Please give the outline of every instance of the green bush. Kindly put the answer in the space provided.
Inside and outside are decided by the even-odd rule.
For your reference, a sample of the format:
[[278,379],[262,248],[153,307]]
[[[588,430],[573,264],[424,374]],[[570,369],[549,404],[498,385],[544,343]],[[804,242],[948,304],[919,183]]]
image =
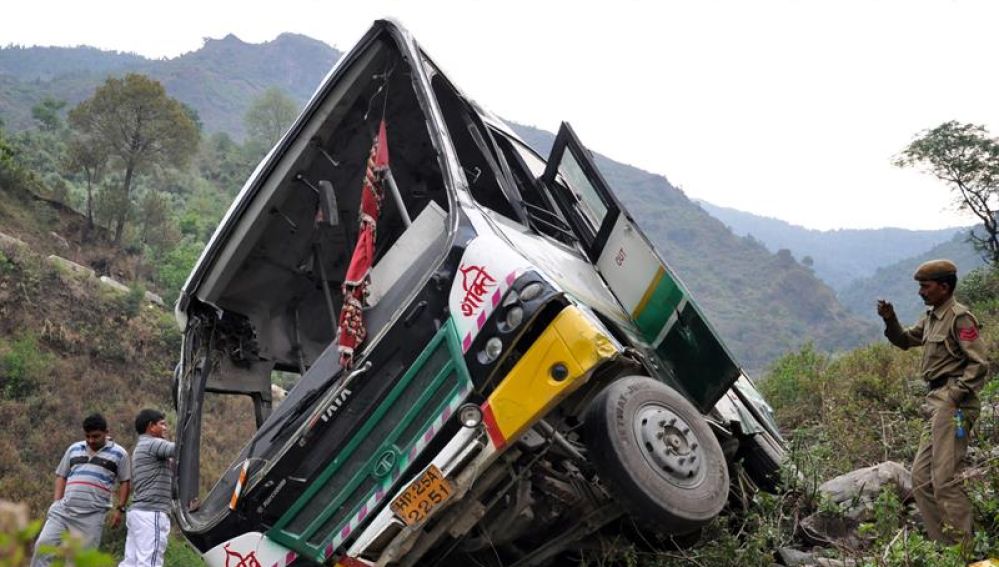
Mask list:
[[815,411],[821,407],[826,378],[824,372],[829,363],[829,356],[818,352],[812,343],[806,343],[800,350],[785,355],[774,362],[768,373],[759,383],[759,388],[768,401],[778,413],[793,413],[796,421],[806,421],[812,418],[819,418],[819,413]]
[[128,292],[121,299],[121,307],[125,316],[130,319],[138,315],[144,303],[146,290],[144,286],[137,284],[130,287]]
[[[112,556],[96,549],[83,548],[78,540],[67,535],[62,545],[41,548],[53,556],[51,567],[114,567],[117,563]],[[40,530],[43,521],[38,520],[23,529],[12,532],[0,532],[0,567],[22,567],[28,564],[33,552],[33,541]]]
[[50,357],[39,349],[36,338],[30,333],[19,337],[11,343],[5,345],[4,352],[0,357],[0,393],[4,399],[22,399],[34,393],[42,374],[48,367],[50,363]]

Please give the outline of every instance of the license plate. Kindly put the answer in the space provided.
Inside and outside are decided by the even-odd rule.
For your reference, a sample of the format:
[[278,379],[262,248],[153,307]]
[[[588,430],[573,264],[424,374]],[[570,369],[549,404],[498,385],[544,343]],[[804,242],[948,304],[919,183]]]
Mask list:
[[446,502],[452,493],[452,486],[435,465],[431,465],[428,469],[412,482],[391,504],[392,511],[397,515],[408,525],[414,525],[424,520],[434,508]]

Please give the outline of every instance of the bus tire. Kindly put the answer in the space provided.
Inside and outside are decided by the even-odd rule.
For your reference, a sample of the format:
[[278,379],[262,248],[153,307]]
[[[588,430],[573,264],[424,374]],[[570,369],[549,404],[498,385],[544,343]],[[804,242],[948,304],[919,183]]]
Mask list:
[[696,531],[718,515],[727,501],[729,485],[727,464],[717,439],[699,411],[677,391],[654,379],[641,376],[628,376],[613,382],[593,399],[585,414],[584,437],[590,461],[612,495],[623,503],[627,511],[660,532],[667,534],[686,534]]

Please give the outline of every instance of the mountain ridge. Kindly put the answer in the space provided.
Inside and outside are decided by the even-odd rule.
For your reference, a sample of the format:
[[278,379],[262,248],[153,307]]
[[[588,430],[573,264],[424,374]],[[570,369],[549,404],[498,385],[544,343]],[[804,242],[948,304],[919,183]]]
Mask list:
[[108,76],[135,72],[145,74],[161,82],[172,96],[196,110],[206,130],[210,132],[225,132],[239,139],[245,135],[243,117],[254,97],[270,86],[278,86],[299,105],[303,105],[342,53],[321,41],[303,35],[285,32],[265,43],[248,43],[231,33],[219,38],[205,38],[202,48],[167,59],[152,59],[136,54],[101,50],[91,47],[0,47],[0,113],[9,129],[20,130],[33,126],[31,107],[47,97],[68,101],[70,108],[88,97]]
[[[809,341],[826,350],[847,349],[875,338],[875,326],[845,310],[832,290],[789,254],[773,254],[755,240],[739,237],[692,202],[664,176],[654,174],[596,154],[597,165],[648,236],[684,282],[743,366],[752,372],[760,372],[776,357]],[[150,61],[124,71],[145,72],[163,83],[168,93],[197,111],[207,131],[220,131],[238,137],[242,134],[242,117],[253,96],[274,85],[285,90],[299,101],[307,99],[341,54],[332,47],[306,37],[286,33],[265,44],[250,44],[231,34],[206,41],[202,48],[168,60]],[[46,96],[69,100],[70,105],[87,97],[101,81],[83,64],[79,75],[62,74],[49,81],[20,81],[0,67],[0,112],[12,128],[31,126],[30,107]],[[536,128],[518,125],[514,129],[545,156],[555,135]],[[106,68],[124,61],[120,57],[112,62],[95,62],[88,68]],[[10,67],[11,54],[0,51],[0,59]],[[64,96],[71,86],[75,99]]]
[[967,231],[970,227],[954,227],[941,229],[919,230],[891,227],[872,229],[843,229],[819,230],[796,225],[783,220],[720,206],[698,199],[698,205],[726,225],[738,236],[751,236],[761,242],[773,253],[787,248],[799,261],[811,256],[816,274],[838,292],[848,287],[853,281],[874,275],[877,268],[889,265],[917,255],[951,239],[956,234]]

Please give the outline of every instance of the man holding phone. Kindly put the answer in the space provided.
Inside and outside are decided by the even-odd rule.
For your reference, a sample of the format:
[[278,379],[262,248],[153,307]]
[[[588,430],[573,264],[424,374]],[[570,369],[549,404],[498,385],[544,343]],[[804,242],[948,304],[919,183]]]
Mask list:
[[926,312],[915,325],[904,329],[899,322],[892,304],[882,299],[878,300],[877,313],[885,322],[884,334],[892,344],[904,350],[919,346],[923,347],[920,374],[929,389],[923,408],[927,419],[912,468],[913,494],[931,539],[945,543],[970,543],[972,532],[972,514],[971,503],[964,489],[961,474],[964,468],[970,430],[979,412],[980,404],[977,395],[986,380],[988,366],[986,351],[977,320],[967,307],[955,301],[953,296],[957,281],[957,267],[952,261],[941,259],[926,262],[920,265],[913,276],[919,285],[918,293],[928,307]]

